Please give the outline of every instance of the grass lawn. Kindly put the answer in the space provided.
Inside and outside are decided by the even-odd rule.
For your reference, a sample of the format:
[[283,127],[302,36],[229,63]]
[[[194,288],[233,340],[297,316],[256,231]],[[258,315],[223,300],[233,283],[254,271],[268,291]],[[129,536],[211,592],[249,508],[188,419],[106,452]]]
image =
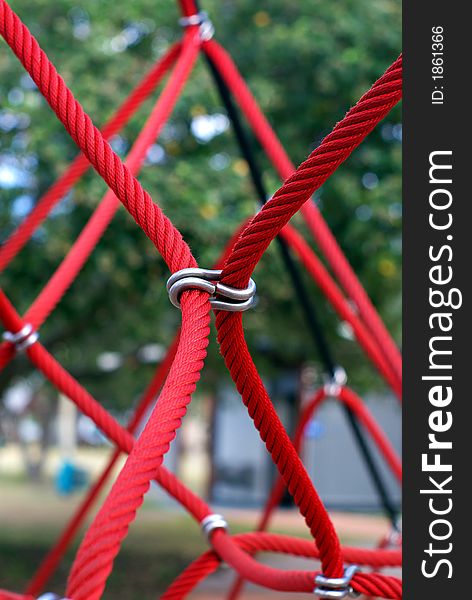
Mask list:
[[[192,561],[208,548],[196,523],[182,512],[171,508],[157,505],[155,501],[146,501],[131,529],[115,562],[113,572],[108,582],[104,598],[111,600],[140,600],[158,598],[172,580]],[[35,486],[9,478],[0,480],[0,588],[21,592],[40,562],[56,539],[78,501],[78,496],[65,499],[58,497],[50,485]],[[385,521],[378,517],[370,517],[339,515],[335,523],[345,544],[374,544],[386,529]],[[274,531],[310,538],[301,518],[291,512],[278,514]],[[256,511],[226,511],[232,533],[251,530],[256,520]],[[74,545],[62,563],[46,591],[64,592],[68,573],[78,545]],[[224,598],[224,590],[229,581],[227,576],[218,591],[199,598]],[[293,568],[294,564],[286,564],[284,558],[280,568]],[[275,593],[269,593],[269,597],[280,597]]]
[[[104,597],[124,600],[148,597],[155,597],[195,558],[208,548],[198,528],[191,518],[177,511],[166,509],[161,510],[154,505],[145,504],[131,530],[115,562],[115,566]],[[56,539],[78,499],[61,499],[48,487],[37,487],[2,481],[0,485],[0,587],[16,591],[22,591],[26,583]],[[65,583],[77,546],[73,545],[47,589],[60,591],[65,589]]]

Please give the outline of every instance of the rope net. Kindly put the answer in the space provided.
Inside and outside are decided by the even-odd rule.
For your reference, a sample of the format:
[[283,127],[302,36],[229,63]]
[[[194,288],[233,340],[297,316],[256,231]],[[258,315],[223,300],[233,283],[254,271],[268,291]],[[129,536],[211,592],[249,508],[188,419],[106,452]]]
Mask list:
[[[335,397],[352,412],[369,434],[392,471],[400,482],[402,462],[361,399],[344,384],[329,385],[318,391],[302,411],[294,437],[290,439],[277,414],[250,355],[244,336],[241,312],[215,311],[218,340],[224,360],[243,402],[280,473],[254,533],[230,536],[223,519],[161,464],[181,424],[204,364],[210,331],[210,292],[190,288],[180,294],[181,327],[124,429],[42,345],[37,332],[70,287],[122,204],[157,248],[172,274],[198,265],[183,237],[136,179],[148,151],[171,114],[200,52],[205,54],[232,95],[284,184],[251,220],[239,227],[214,268],[221,269],[220,284],[243,290],[248,285],[251,274],[272,240],[279,234],[320,287],[341,319],[349,323],[360,346],[399,399],[401,394],[401,358],[397,348],[315,204],[306,200],[328,179],[401,98],[402,57],[398,57],[299,168],[295,169],[228,53],[213,39],[211,26],[191,0],[179,0],[185,29],[182,41],[171,47],[143,78],[100,133],[23,22],[4,0],[0,0],[0,32],[78,147],[81,153],[0,248],[0,273],[13,260],[55,206],[92,165],[109,188],[59,267],[22,317],[0,288],[0,318],[6,331],[0,349],[0,370],[23,350],[33,365],[103,431],[116,448],[100,478],[93,484],[57,542],[39,566],[23,595],[0,590],[0,600],[36,598],[45,588],[113,470],[121,453],[127,454],[127,460],[81,542],[70,573],[65,596],[71,600],[98,600],[102,595],[119,549],[153,479],[190,513],[206,533],[211,549],[193,562],[160,597],[166,600],[184,598],[224,561],[233,568],[238,577],[228,597],[237,598],[244,580],[278,591],[315,593],[318,597],[349,597],[357,594],[394,599],[402,598],[400,579],[377,572],[380,568],[401,566],[401,550],[388,548],[386,541],[376,550],[342,547],[329,516],[299,456],[306,424],[327,397]],[[170,71],[168,80],[125,161],[121,161],[106,140],[119,132]],[[313,541],[263,532],[287,488],[312,534]],[[282,570],[259,563],[254,556],[259,552],[272,552],[319,559],[321,572]],[[333,275],[289,221],[298,210],[302,215]],[[158,400],[139,438],[134,437],[140,423],[158,396]]]

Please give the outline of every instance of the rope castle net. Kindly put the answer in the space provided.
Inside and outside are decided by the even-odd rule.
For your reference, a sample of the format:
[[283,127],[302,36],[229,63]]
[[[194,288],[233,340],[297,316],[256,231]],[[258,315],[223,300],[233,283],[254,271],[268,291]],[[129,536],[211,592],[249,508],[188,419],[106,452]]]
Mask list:
[[[402,58],[396,60],[296,170],[227,52],[213,37],[213,28],[206,14],[201,13],[193,0],[179,0],[184,37],[153,66],[100,132],[75,98],[31,33],[5,0],[0,0],[0,32],[81,152],[61,178],[48,189],[22,223],[0,248],[0,268],[3,272],[55,206],[91,166],[110,187],[60,266],[22,317],[0,288],[0,317],[5,329],[0,350],[0,365],[2,369],[20,352],[63,394],[94,421],[116,448],[105,470],[86,495],[69,524],[33,576],[23,595],[0,590],[0,599],[33,599],[42,593],[123,452],[128,458],[81,542],[70,573],[64,597],[73,600],[98,600],[103,594],[113,563],[153,479],[183,506],[200,525],[210,547],[175,580],[161,597],[166,600],[184,598],[224,561],[239,576],[228,597],[237,598],[243,580],[290,594],[305,592],[320,598],[345,598],[363,595],[394,599],[402,598],[400,579],[377,572],[380,568],[401,566],[401,549],[382,547],[375,549],[342,547],[329,516],[299,456],[305,425],[326,398],[335,396],[345,408],[354,425],[368,432],[397,478],[401,480],[401,461],[361,399],[350,389],[328,358],[332,382],[319,390],[300,415],[294,439],[288,437],[253,362],[244,337],[242,312],[253,305],[255,286],[250,276],[267,248],[277,235],[290,267],[290,251],[298,257],[343,320],[349,323],[360,346],[397,396],[401,397],[401,358],[397,348],[315,204],[307,201],[401,99]],[[181,327],[165,358],[158,367],[125,429],[56,360],[41,343],[38,331],[64,295],[107,228],[121,203],[156,247],[171,272],[167,287],[172,302],[181,309]],[[242,224],[212,270],[200,268],[182,236],[136,179],[148,151],[170,115],[201,52],[208,61],[244,152],[244,137],[233,103],[237,104],[284,183],[269,201],[254,167],[252,176],[263,206],[250,222]],[[181,424],[204,365],[213,309],[221,353],[243,402],[280,473],[255,532],[231,536],[224,520],[161,464]],[[169,71],[170,77],[124,163],[106,141],[122,129]],[[286,488],[309,527],[313,541],[264,532]],[[256,552],[273,552],[320,560],[320,572],[283,570],[256,561]],[[334,277],[289,220],[300,211]],[[158,395],[159,399],[139,438],[134,437],[141,421]],[[50,593],[40,598],[61,598]]]

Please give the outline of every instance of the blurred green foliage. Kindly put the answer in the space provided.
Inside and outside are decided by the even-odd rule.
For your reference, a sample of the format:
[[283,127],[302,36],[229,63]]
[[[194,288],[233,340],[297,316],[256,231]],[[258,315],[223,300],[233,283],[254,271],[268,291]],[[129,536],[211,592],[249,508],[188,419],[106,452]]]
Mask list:
[[[205,0],[203,4],[215,24],[217,37],[230,52],[295,163],[299,163],[398,55],[401,41],[400,3],[396,0],[285,1]],[[71,369],[108,406],[127,407],[151,376],[151,367],[139,365],[133,357],[137,346],[151,342],[168,344],[179,322],[179,312],[170,305],[165,291],[166,268],[154,248],[124,209],[120,209],[93,255],[41,332],[43,341],[67,368]],[[176,3],[141,0],[126,3],[64,0],[11,1],[12,8],[23,18],[95,123],[102,125],[154,61],[180,36]],[[200,60],[176,110],[138,178],[183,234],[201,265],[210,267],[237,225],[257,209],[253,190],[229,128],[206,142],[195,127],[209,122],[201,117],[224,114],[204,61]],[[400,110],[398,106],[318,193],[316,200],[348,257],[396,339],[400,342],[401,196],[401,139]],[[6,45],[0,43],[0,239],[5,239],[30,207],[64,170],[77,151],[74,145]],[[107,188],[92,170],[60,205],[1,277],[1,284],[17,307],[24,312],[63,258]],[[255,273],[261,300],[257,309],[244,317],[247,336],[257,362],[266,375],[279,362],[272,359],[270,349],[290,365],[317,358],[275,247],[270,248]],[[338,360],[346,368],[354,385],[363,388],[379,385],[379,380],[354,342],[350,340],[316,287],[305,277]],[[112,145],[124,157],[138,133],[151,106],[150,100]],[[125,368],[109,376],[96,374],[97,355],[112,350],[126,354]],[[215,380],[224,369],[213,341],[202,385]],[[279,187],[278,179],[255,144],[270,191]]]

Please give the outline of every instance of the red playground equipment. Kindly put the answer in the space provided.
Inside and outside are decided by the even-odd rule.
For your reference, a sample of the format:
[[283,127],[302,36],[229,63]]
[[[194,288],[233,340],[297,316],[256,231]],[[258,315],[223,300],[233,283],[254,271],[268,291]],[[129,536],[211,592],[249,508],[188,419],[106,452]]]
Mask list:
[[[184,37],[155,64],[100,132],[75,98],[31,33],[5,0],[0,0],[0,32],[81,152],[60,179],[49,188],[22,223],[0,248],[0,268],[3,272],[53,208],[91,165],[110,187],[66,257],[25,314],[21,317],[0,288],[0,317],[5,330],[0,348],[1,369],[20,352],[24,352],[36,368],[102,430],[117,448],[105,470],[89,491],[69,524],[37,570],[23,595],[0,590],[0,600],[61,598],[43,591],[122,453],[128,454],[127,460],[79,546],[63,597],[72,600],[97,600],[101,598],[116,555],[153,479],[193,516],[207,538],[210,549],[191,564],[160,597],[166,600],[184,598],[224,561],[240,577],[228,597],[237,598],[243,579],[293,596],[302,591],[320,598],[347,598],[361,595],[394,599],[402,598],[401,579],[377,571],[385,567],[401,567],[401,549],[383,544],[377,549],[342,547],[329,516],[299,456],[304,428],[313,413],[327,397],[336,397],[371,436],[396,477],[401,480],[401,460],[359,397],[338,376],[318,392],[301,414],[294,440],[288,437],[253,362],[244,338],[242,312],[253,306],[255,287],[251,274],[272,240],[278,235],[316,281],[342,320],[349,323],[359,344],[397,396],[401,396],[401,356],[315,204],[307,201],[401,99],[402,57],[398,57],[296,170],[227,52],[217,43],[209,17],[200,11],[193,0],[179,0]],[[171,273],[167,286],[171,300],[181,311],[181,327],[164,360],[159,366],[125,429],[58,362],[40,342],[39,329],[66,292],[111,221],[121,202],[162,255]],[[236,102],[284,183],[249,222],[242,224],[223,252],[220,261],[212,270],[200,268],[182,236],[136,179],[147,152],[163,128],[201,52],[210,63],[221,89]],[[220,349],[238,391],[280,474],[256,532],[230,535],[224,517],[216,513],[162,465],[163,459],[184,417],[204,365],[213,309]],[[168,81],[124,163],[107,143],[127,122],[170,70]],[[285,489],[289,492],[312,534],[313,541],[263,532]],[[254,555],[260,551],[288,554],[320,560],[320,572],[282,570],[259,563]],[[331,270],[325,267],[306,241],[288,221],[299,210]],[[155,397],[160,396],[139,438],[133,435]]]

